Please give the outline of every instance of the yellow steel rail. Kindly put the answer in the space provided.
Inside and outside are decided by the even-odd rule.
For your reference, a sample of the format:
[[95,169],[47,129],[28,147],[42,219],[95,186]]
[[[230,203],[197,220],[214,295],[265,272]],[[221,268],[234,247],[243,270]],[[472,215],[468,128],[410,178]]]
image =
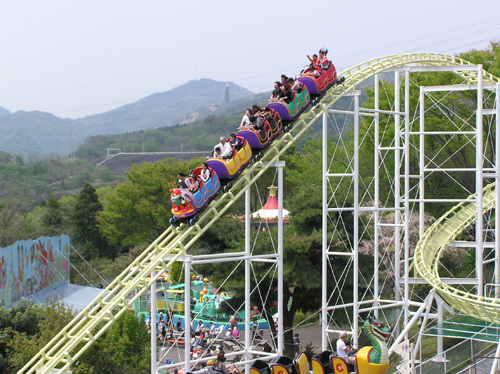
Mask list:
[[[346,79],[342,85],[330,88],[317,105],[313,106],[306,110],[294,124],[293,128],[274,141],[260,161],[252,163],[242,174],[227,193],[220,195],[200,216],[198,223],[191,227],[169,228],[162,234],[106,288],[36,355],[21,369],[18,373],[48,373],[55,369],[62,371],[67,370],[85,351],[96,340],[115,322],[117,318],[133,305],[134,301],[156,281],[162,270],[169,267],[195,243],[197,239],[229,209],[236,200],[272,166],[310,127],[327,110],[346,93],[353,91],[358,84],[375,75],[395,68],[411,65],[463,66],[472,64],[457,57],[434,53],[411,53],[413,54],[396,55],[377,58],[352,67],[341,74]],[[497,78],[484,71],[484,82],[498,82]],[[472,83],[476,80],[474,73],[458,71]],[[156,277],[147,278],[153,270],[157,270]],[[173,256],[169,262],[164,261],[169,254]],[[130,298],[136,289],[141,290]]]
[[[470,196],[467,202],[460,203],[437,220],[424,234],[416,246],[414,260],[415,266],[420,275],[454,308],[466,314],[491,323],[500,323],[500,299],[479,296],[458,289],[444,283],[439,276],[439,260],[444,250],[460,233],[477,220],[477,194]],[[483,214],[495,208],[495,182],[483,188]]]

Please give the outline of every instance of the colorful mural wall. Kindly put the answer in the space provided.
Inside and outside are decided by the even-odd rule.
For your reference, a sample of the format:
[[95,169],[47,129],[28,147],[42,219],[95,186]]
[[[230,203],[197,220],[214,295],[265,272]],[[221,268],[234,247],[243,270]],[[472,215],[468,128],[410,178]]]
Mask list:
[[28,296],[49,286],[65,281],[69,281],[69,269],[70,239],[68,235],[62,235],[59,237],[41,237],[35,240],[30,240],[18,241],[15,244],[5,248],[0,248],[0,305],[8,308],[15,302],[24,296]]

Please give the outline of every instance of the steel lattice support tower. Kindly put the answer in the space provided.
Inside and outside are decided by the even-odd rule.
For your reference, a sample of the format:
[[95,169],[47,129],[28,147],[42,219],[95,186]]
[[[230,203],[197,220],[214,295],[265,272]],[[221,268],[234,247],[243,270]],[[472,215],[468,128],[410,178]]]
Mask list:
[[[468,195],[478,193],[475,201],[477,213],[474,239],[450,242],[450,247],[466,248],[474,253],[475,273],[468,277],[454,278],[452,274],[445,279],[447,284],[466,286],[479,297],[484,293],[484,269],[489,267],[491,292],[497,296],[500,282],[499,265],[499,244],[495,239],[500,233],[499,214],[494,214],[494,220],[483,215],[483,186],[499,179],[499,153],[498,116],[499,84],[483,82],[483,66],[466,66],[410,66],[392,69],[392,75],[383,76],[393,84],[383,84],[380,74],[374,75],[373,100],[360,107],[361,91],[353,90],[349,93],[350,100],[330,107],[323,115],[323,245],[322,349],[334,350],[338,332],[347,330],[353,334],[353,342],[357,344],[363,319],[370,315],[395,324],[395,342],[410,338],[409,329],[423,314],[442,322],[446,303],[432,291],[426,298],[415,297],[415,286],[426,283],[414,270],[413,257],[416,241],[422,237],[428,225],[427,208],[440,204],[444,206],[464,201]],[[429,185],[438,174],[450,184],[463,187],[463,195],[435,199],[430,198]],[[445,75],[451,72],[465,78],[459,84],[449,82],[441,86],[418,86],[418,80],[412,79],[413,74],[428,73]],[[467,109],[470,116],[463,118],[463,108],[444,108],[447,96],[457,92],[467,92],[476,105]],[[426,123],[427,113],[443,111],[443,130],[437,130]],[[454,160],[460,151],[466,155],[474,165],[458,165]],[[459,176],[468,173],[474,182],[470,185],[461,185]],[[436,144],[444,138],[449,140],[430,153],[427,144]],[[437,354],[443,351],[442,337],[437,337]],[[433,301],[437,301],[437,309],[431,309]]]

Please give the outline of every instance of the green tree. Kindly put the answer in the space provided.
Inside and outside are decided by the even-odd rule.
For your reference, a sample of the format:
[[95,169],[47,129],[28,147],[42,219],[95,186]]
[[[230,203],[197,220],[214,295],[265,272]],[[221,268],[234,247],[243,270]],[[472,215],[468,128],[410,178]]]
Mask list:
[[95,188],[91,184],[87,183],[81,191],[77,198],[73,213],[74,227],[74,239],[77,244],[81,244],[87,250],[91,257],[100,255],[111,258],[114,254],[110,246],[99,230],[97,218],[98,214],[102,211],[102,205],[99,201]]
[[13,156],[13,155],[7,152],[1,151],[0,152],[0,164],[7,164],[12,162]]
[[2,307],[0,309],[0,329],[4,329],[8,327],[15,331],[29,335],[36,335],[39,331],[39,322],[43,319],[43,315],[41,313],[41,307],[30,300],[23,299],[21,301],[15,304],[9,309]]
[[19,237],[24,225],[24,217],[22,214],[22,204],[17,198],[11,198],[3,202],[0,202],[0,247],[5,247],[15,242]]
[[111,328],[106,332],[105,336],[93,345],[82,357],[82,361],[94,369],[96,373],[117,374],[150,373],[150,336],[143,320],[139,320],[132,312],[127,312],[120,316]]
[[[46,306],[35,305],[32,301],[28,301],[24,300],[21,302],[23,311],[17,311],[15,315],[22,313],[21,320],[31,320],[29,323],[30,329],[19,328],[22,326],[14,324],[12,328],[12,338],[8,343],[10,372],[16,372],[21,368],[61,330],[73,317],[73,310],[67,306],[57,297],[53,299],[49,298]],[[16,317],[11,315],[9,319],[12,322],[16,321]]]
[[460,57],[471,62],[475,64],[482,64],[484,69],[497,77],[500,77],[500,42],[490,42],[489,48],[482,50],[473,50],[463,53],[459,54]]
[[[48,299],[46,306],[35,305],[32,301],[23,300],[8,310],[0,307],[0,373],[15,373],[57,335],[61,329],[69,323],[74,317],[72,309],[68,307],[58,298]],[[149,333],[143,321],[138,320],[132,312],[125,312],[117,321],[71,368],[74,374],[93,373],[114,373],[119,374],[148,373],[150,369]]]
[[201,164],[201,160],[185,161],[175,161],[168,159],[155,163],[146,163],[134,166],[127,174],[128,180],[115,188],[105,197],[103,202],[104,208],[99,217],[100,228],[104,235],[113,245],[130,246],[141,243],[153,241],[170,225],[169,221],[172,216],[171,212],[170,195],[169,189],[175,187],[177,182],[176,176],[180,171],[187,172]]

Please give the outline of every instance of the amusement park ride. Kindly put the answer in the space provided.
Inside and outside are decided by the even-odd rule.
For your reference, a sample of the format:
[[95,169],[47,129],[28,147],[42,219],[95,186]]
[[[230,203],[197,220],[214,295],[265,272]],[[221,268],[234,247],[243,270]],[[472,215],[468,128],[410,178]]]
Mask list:
[[[194,320],[195,327],[201,321],[205,327],[212,323],[217,330],[227,329],[230,319],[234,318],[236,325],[240,330],[244,329],[245,313],[239,312],[229,314],[223,310],[223,305],[233,298],[233,292],[219,292],[207,278],[203,278],[199,276],[193,276],[190,286],[190,293],[186,299],[186,287],[184,283],[173,285],[169,276],[165,276],[162,282],[157,282],[156,287],[156,314],[161,313],[166,316],[167,312],[171,314],[170,318],[173,318],[170,322],[175,326],[180,319],[180,328],[185,329],[185,313],[188,309],[192,314],[191,320]],[[153,299],[150,293],[144,293],[135,302],[133,308],[134,313],[139,317],[143,316],[146,322],[151,316],[152,305],[151,303]],[[256,313],[252,313],[251,318],[257,325],[257,329],[269,328],[268,321]]]
[[[357,370],[359,374],[392,372],[388,365],[400,343],[409,341],[412,356],[418,358],[417,366],[408,369],[423,373],[432,368],[433,372],[457,372],[455,364],[444,349],[444,337],[459,337],[461,341],[474,339],[486,342],[485,356],[498,357],[500,313],[500,241],[500,215],[497,211],[500,192],[494,185],[500,177],[500,134],[498,130],[500,93],[499,79],[475,65],[456,57],[437,53],[415,53],[382,57],[362,63],[338,74],[345,80],[342,84],[330,84],[298,111],[291,121],[285,121],[280,112],[282,131],[271,139],[266,147],[225,181],[226,186],[208,197],[208,204],[184,217],[180,217],[89,305],[23,368],[19,373],[43,373],[68,371],[87,348],[144,294],[156,295],[156,280],[176,261],[184,265],[186,295],[191,293],[191,267],[203,263],[242,262],[245,276],[245,337],[242,349],[225,355],[243,371],[264,374],[267,363],[272,373],[309,371],[307,359],[302,356],[295,363],[282,358],[284,352],[282,320],[278,319],[277,348],[273,353],[254,350],[250,340],[250,295],[254,292],[256,280],[252,279],[252,263],[270,263],[276,269],[278,314],[283,313],[283,235],[282,214],[278,217],[276,249],[267,254],[253,255],[250,237],[250,189],[268,169],[276,167],[278,176],[278,201],[282,212],[283,155],[320,118],[323,122],[323,167],[323,239],[321,327],[321,354],[312,359],[313,374],[347,373],[350,368],[337,357],[330,357],[329,350],[345,326],[338,326],[336,320],[349,321],[348,331],[353,337],[353,344],[358,347],[363,323],[365,331],[374,337],[370,347],[361,348],[357,354]],[[245,200],[245,252],[190,256],[189,248],[243,195]],[[459,256],[472,258],[475,271],[459,278],[442,264],[442,255],[451,249]],[[454,186],[463,193],[430,200],[427,194],[437,174],[441,177],[441,188]],[[186,372],[199,361],[189,357],[189,344],[187,340],[184,361],[170,366],[160,364],[152,357],[152,372],[176,368]],[[374,79],[374,100],[361,107],[359,85],[369,79]],[[458,105],[447,105],[448,97],[459,92],[466,92],[473,103],[457,115]],[[418,79],[425,72],[441,77],[439,86],[426,85]],[[441,113],[441,123],[430,130],[426,123],[427,113]],[[428,228],[426,212],[430,208],[445,213]],[[368,254],[372,258],[370,274],[360,266],[361,256]],[[472,161],[472,166],[456,163],[454,158],[463,153]],[[434,348],[432,360],[426,361],[422,351],[430,346]],[[352,236],[338,244],[347,225],[352,228]],[[387,73],[391,73],[393,85],[383,85],[380,78]],[[351,103],[349,109],[336,107],[342,98]],[[487,363],[493,372],[499,361],[491,358]],[[389,322],[393,330],[384,330],[381,321]],[[339,154],[345,160],[342,164],[332,162]],[[184,320],[190,320],[189,307],[184,309]],[[460,185],[465,174],[472,183]],[[349,224],[338,217],[351,216]],[[150,313],[156,314],[156,305],[153,301]],[[246,151],[255,153],[257,148],[249,147]],[[366,147],[371,153],[359,154]],[[186,324],[186,337],[191,328]]]

